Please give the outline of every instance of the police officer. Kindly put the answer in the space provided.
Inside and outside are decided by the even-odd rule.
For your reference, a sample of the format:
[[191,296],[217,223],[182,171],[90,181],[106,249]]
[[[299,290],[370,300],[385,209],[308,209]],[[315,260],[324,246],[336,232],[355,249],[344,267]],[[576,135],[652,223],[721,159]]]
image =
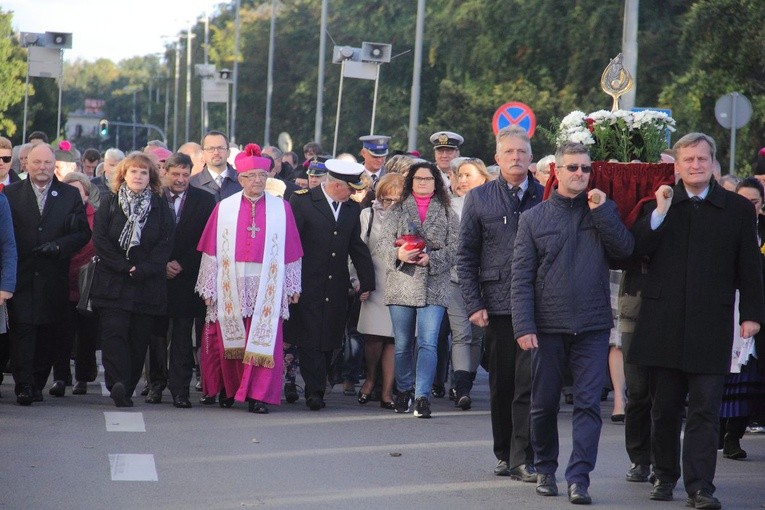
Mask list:
[[388,153],[388,143],[391,137],[382,135],[366,135],[359,138],[362,143],[361,156],[363,158],[364,174],[368,176],[372,181],[373,189],[380,177],[384,175],[385,171],[383,167]]

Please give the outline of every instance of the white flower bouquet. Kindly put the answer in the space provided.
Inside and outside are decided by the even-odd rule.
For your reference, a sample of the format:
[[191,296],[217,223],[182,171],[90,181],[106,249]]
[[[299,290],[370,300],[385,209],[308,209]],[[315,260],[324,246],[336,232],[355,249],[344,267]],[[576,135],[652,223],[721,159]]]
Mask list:
[[646,110],[635,112],[620,110],[615,111],[599,110],[588,115],[580,111],[571,112],[561,122],[555,134],[555,141],[558,146],[566,142],[577,142],[589,146],[593,160],[627,162],[638,161],[650,163],[660,162],[661,151],[667,148],[667,132],[675,132],[675,120],[664,112],[652,110]]

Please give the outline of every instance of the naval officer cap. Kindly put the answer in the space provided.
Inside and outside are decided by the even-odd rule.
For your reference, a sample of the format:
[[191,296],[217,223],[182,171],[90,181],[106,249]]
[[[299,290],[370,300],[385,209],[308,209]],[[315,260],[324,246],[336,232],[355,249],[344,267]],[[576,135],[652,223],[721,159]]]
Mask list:
[[365,188],[365,184],[361,179],[361,175],[364,170],[364,166],[355,162],[344,160],[328,159],[325,164],[330,176],[343,181],[347,183],[351,188],[360,190]]
[[363,147],[376,156],[388,156],[388,142],[391,138],[389,136],[379,135],[366,135],[359,138],[362,143]]
[[456,133],[448,131],[440,131],[432,134],[430,137],[430,141],[433,145],[435,149],[444,147],[449,148],[456,149],[464,143],[464,138],[460,135]]
[[314,157],[310,162],[307,171],[306,170],[307,175],[320,176],[327,174],[327,168],[325,164],[328,159],[330,159],[330,156],[323,155],[319,155]]

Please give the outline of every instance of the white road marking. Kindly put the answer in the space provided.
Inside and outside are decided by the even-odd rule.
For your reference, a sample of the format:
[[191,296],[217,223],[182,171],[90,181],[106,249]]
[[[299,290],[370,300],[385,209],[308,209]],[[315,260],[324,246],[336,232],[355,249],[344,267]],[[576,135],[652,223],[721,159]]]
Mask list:
[[153,455],[149,454],[109,454],[109,461],[112,481],[158,481],[158,478]]
[[142,412],[104,412],[106,430],[110,432],[145,432],[146,430]]

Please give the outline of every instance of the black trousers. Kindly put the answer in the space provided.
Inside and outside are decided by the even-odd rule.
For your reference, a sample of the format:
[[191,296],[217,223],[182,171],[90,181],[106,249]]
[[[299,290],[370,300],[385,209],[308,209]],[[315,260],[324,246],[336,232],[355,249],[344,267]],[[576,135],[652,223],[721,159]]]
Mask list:
[[190,384],[195,366],[193,352],[192,332],[195,322],[195,318],[163,318],[157,318],[158,324],[155,334],[165,330],[165,335],[152,334],[149,352],[149,372],[150,386],[152,390],[160,393],[168,386],[173,396],[184,396],[188,397]]
[[99,312],[102,340],[102,360],[105,371],[105,382],[108,389],[118,382],[124,383],[128,397],[133,394],[141,375],[150,335],[155,323],[155,316],[143,314],[138,314],[115,308],[100,308]]
[[322,351],[316,348],[306,347],[299,345],[300,363],[300,371],[304,381],[305,387],[305,397],[308,398],[313,395],[317,395],[323,398],[327,381],[327,374],[333,358],[334,351]]
[[54,362],[56,341],[62,329],[62,325],[58,323],[39,325],[20,323],[11,323],[10,330],[10,356],[15,385],[16,395],[23,387],[30,386],[36,391],[42,391],[46,384]]
[[76,310],[77,302],[69,302],[66,321],[56,343],[56,349],[53,367],[54,380],[66,381],[71,379],[70,361],[73,348],[75,349],[75,379],[79,381],[90,382],[95,380],[98,374],[95,353],[97,345],[97,319],[94,315],[84,316]]
[[656,476],[660,481],[674,483],[681,475],[680,464],[682,416],[686,394],[688,398],[688,408],[682,450],[682,472],[685,490],[690,496],[702,488],[714,493],[715,487],[713,481],[716,469],[718,436],[720,423],[719,415],[725,379],[725,375],[707,374],[692,374],[673,369],[651,367],[649,371],[652,406],[652,451]]
[[434,377],[433,385],[443,387],[447,380],[449,373],[449,364],[451,359],[450,352],[450,343],[451,329],[448,314],[444,314],[439,331],[437,345],[437,356],[436,371]]
[[0,384],[3,380],[3,374],[10,358],[10,336],[7,332],[0,335]]
[[530,439],[531,362],[531,351],[522,351],[514,338],[514,331],[511,317],[491,315],[485,335],[486,348],[489,354],[489,375],[491,418],[495,457],[499,460],[505,460],[511,468],[524,464],[533,465],[534,459]]
[[[625,380],[626,384],[627,402],[625,409],[625,447],[631,462],[642,465],[651,465],[651,397],[649,389],[649,371],[646,367],[624,362],[624,368]],[[632,333],[622,333],[622,351],[626,360],[632,340]]]

